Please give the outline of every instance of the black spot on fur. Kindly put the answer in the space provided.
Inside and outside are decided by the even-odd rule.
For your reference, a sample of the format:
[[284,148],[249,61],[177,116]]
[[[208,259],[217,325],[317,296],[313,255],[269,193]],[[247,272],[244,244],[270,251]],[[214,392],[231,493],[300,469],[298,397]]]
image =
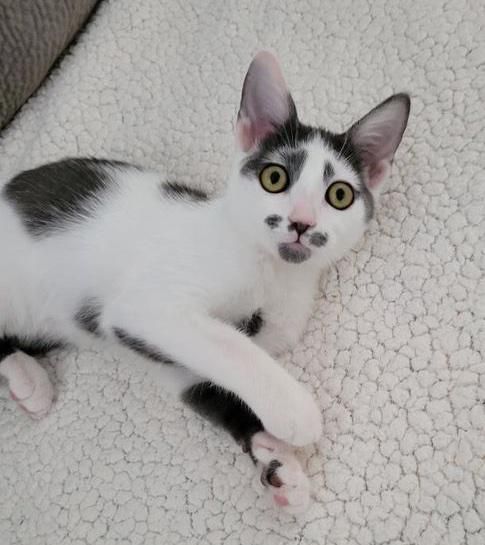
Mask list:
[[15,207],[28,231],[34,236],[42,237],[67,228],[74,223],[78,223],[92,216],[96,208],[102,204],[104,195],[108,189],[113,186],[112,175],[113,169],[132,168],[136,167],[123,162],[89,158],[70,158],[22,172],[7,183],[3,191],[4,197]]
[[251,446],[251,439],[254,434],[264,429],[260,420],[247,404],[231,392],[209,382],[202,382],[191,387],[182,394],[182,400],[195,411],[230,433],[236,441],[242,445],[243,449],[251,454],[250,450]]
[[99,336],[102,334],[99,321],[102,309],[101,304],[99,301],[93,298],[86,301],[83,304],[76,314],[74,318],[78,325],[84,330],[95,335]]
[[335,175],[335,171],[334,168],[330,162],[326,161],[324,167],[324,174],[323,172],[324,181],[327,181]]
[[321,247],[323,246],[327,243],[328,237],[326,234],[319,232],[313,232],[310,236],[309,240],[311,244],[317,247]]
[[199,189],[194,188],[181,184],[174,182],[164,182],[161,187],[164,196],[175,199],[188,200],[194,202],[206,202],[209,198],[207,193]]
[[55,349],[63,348],[64,343],[46,338],[30,338],[13,335],[8,335],[0,338],[0,361],[9,355],[17,351],[21,351],[31,356],[42,356]]
[[115,327],[113,331],[120,343],[142,356],[153,361],[166,364],[174,364],[175,362],[169,357],[164,354],[156,347],[138,338],[131,335],[123,329]]
[[264,325],[264,321],[262,315],[262,311],[259,309],[250,317],[243,320],[237,325],[237,329],[238,329],[247,336],[252,337],[258,334]]

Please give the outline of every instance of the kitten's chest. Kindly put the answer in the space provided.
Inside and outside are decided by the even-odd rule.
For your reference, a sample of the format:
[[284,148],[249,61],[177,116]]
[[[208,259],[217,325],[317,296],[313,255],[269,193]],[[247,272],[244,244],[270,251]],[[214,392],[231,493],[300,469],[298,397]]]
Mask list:
[[240,275],[239,282],[235,283],[225,295],[213,308],[214,315],[223,320],[234,323],[238,322],[249,317],[258,310],[264,310],[274,298],[284,294],[285,289],[284,278],[275,271],[274,267],[269,263],[262,262],[256,265],[250,273],[247,270],[245,274]]

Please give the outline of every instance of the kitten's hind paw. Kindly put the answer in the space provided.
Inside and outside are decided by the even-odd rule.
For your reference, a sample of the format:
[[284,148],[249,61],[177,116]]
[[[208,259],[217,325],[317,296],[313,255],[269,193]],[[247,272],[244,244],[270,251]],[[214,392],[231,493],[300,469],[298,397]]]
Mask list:
[[253,436],[251,443],[251,451],[262,470],[261,481],[266,488],[276,506],[290,513],[295,514],[303,512],[307,509],[310,501],[310,483],[299,462],[289,446],[265,432],[259,432]]
[[45,416],[51,408],[54,396],[54,391],[49,379],[47,373],[38,363],[35,359],[22,352],[15,352],[4,359],[1,363],[0,373],[6,377],[9,383],[9,388],[11,396],[26,413],[32,418],[39,419]]

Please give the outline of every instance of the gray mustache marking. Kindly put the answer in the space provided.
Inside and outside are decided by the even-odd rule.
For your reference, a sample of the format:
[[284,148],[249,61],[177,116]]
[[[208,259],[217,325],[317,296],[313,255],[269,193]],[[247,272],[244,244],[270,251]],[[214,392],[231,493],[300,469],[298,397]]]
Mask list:
[[280,215],[274,214],[266,217],[264,221],[271,229],[275,229],[280,224],[283,219]]
[[328,240],[328,235],[320,232],[313,232],[310,237],[309,241],[313,246],[320,247],[324,246],[327,242]]

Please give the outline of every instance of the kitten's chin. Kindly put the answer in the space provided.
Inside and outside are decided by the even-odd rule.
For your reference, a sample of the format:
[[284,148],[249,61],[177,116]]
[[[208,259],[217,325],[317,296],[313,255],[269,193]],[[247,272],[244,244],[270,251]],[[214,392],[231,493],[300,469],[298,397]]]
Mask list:
[[280,243],[278,247],[279,254],[282,259],[290,263],[301,263],[307,261],[310,257],[312,253],[310,249],[299,242],[291,242],[287,243]]

